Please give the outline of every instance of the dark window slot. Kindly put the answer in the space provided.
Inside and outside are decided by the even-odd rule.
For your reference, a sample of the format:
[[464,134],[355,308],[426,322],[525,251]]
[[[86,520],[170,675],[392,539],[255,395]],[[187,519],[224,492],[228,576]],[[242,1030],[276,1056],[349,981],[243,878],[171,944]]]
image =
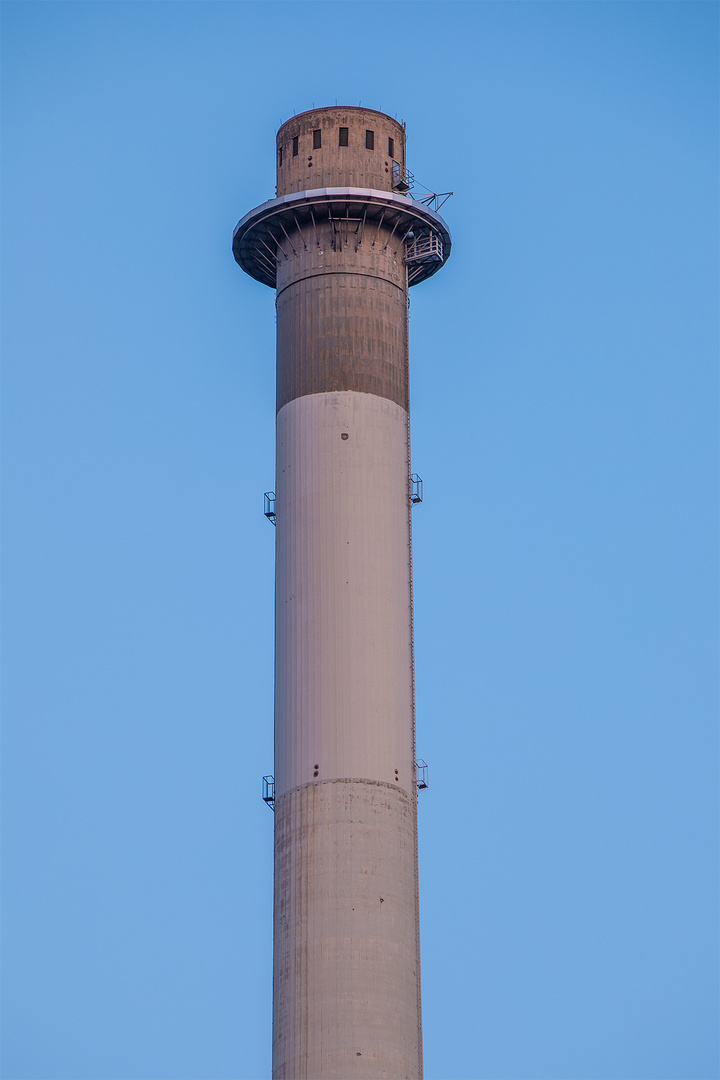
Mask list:
[[299,150],[299,137],[295,136],[292,140],[292,152],[293,156],[298,156]]
[[316,128],[313,132],[313,149],[317,149],[321,147],[321,130]]
[[349,146],[349,129],[346,127],[339,127],[339,146]]
[[283,162],[283,149],[281,145],[278,150],[278,167],[281,167]]
[[370,130],[366,130],[366,134],[365,143],[366,149],[374,150],[374,131]]
[[394,139],[389,137],[388,140],[388,153],[391,158],[394,158]]

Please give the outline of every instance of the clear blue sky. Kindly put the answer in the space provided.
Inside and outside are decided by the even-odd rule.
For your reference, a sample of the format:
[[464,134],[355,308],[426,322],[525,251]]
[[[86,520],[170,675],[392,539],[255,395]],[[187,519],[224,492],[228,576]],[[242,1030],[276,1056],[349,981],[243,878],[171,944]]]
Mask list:
[[11,1080],[260,1080],[270,1074],[272,814],[261,800],[261,775],[272,771],[273,529],[263,516],[263,491],[274,486],[274,293],[243,275],[231,257],[231,229],[246,211],[274,194],[274,130],[294,112],[337,101],[382,109],[408,122],[408,163],[425,187],[456,192],[443,211],[455,241],[447,268],[411,293],[412,466],[424,479],[425,503],[414,511],[418,751],[429,762],[431,788],[420,796],[424,1023],[427,1080],[706,1080],[717,1075],[717,686],[718,6],[713,3],[6,3],[2,5],[4,540],[3,1078]]

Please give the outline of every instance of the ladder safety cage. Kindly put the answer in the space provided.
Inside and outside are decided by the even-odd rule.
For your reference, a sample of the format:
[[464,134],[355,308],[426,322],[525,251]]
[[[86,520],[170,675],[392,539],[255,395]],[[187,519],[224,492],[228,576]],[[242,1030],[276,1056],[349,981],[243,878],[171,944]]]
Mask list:
[[412,504],[418,504],[423,502],[423,482],[421,477],[417,473],[412,473],[410,479],[410,500]]
[[275,790],[275,783],[273,775],[268,775],[263,777],[262,799],[274,812]]
[[422,759],[418,759],[416,763],[416,782],[417,790],[419,791],[427,789],[429,785],[428,776],[428,764]]
[[264,514],[273,525],[276,525],[276,495],[274,491],[264,492]]

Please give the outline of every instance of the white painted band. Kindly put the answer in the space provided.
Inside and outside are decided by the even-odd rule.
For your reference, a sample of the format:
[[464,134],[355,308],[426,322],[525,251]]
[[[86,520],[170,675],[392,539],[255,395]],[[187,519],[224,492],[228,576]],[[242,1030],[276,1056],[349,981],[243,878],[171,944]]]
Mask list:
[[276,796],[315,779],[355,778],[385,781],[415,792],[412,695],[408,418],[406,411],[387,398],[351,391],[305,395],[286,404],[277,416],[277,478],[275,774]]

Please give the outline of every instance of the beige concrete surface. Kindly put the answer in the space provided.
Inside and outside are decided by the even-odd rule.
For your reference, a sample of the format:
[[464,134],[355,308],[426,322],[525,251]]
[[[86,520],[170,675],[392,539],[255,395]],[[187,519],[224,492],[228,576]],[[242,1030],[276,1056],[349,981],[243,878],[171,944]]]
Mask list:
[[313,779],[366,778],[397,784],[409,795],[415,791],[412,697],[411,615],[407,413],[395,403],[377,395],[348,391],[300,396],[282,408],[277,419],[277,468],[275,782],[276,796]]
[[391,785],[348,780],[306,784],[287,793],[276,802],[276,828],[273,1080],[418,1080],[422,1075],[419,987],[419,951],[417,931],[416,798]]

